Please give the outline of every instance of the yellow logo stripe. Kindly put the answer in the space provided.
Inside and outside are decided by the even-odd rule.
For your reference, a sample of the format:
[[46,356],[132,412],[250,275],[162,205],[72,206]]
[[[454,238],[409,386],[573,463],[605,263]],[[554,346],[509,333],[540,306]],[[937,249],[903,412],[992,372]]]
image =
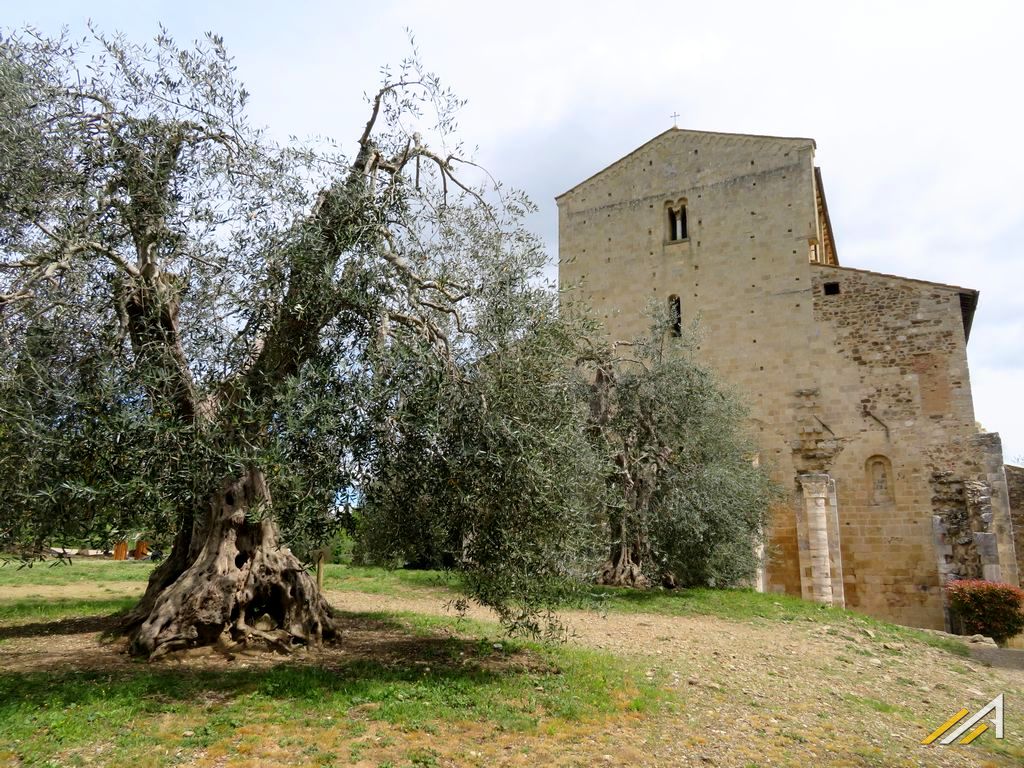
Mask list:
[[938,738],[945,732],[965,716],[969,714],[969,710],[965,708],[959,711],[942,725],[930,734],[921,744],[926,745],[930,744]]
[[968,744],[988,729],[988,723],[981,723],[966,736],[959,741],[960,744],[964,745]]

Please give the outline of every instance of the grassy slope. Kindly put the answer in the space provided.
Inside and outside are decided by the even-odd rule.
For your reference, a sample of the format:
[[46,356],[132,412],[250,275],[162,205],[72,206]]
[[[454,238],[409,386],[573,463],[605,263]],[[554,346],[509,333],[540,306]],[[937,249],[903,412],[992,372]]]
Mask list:
[[[112,668],[55,664],[52,668],[9,671],[1,659],[10,646],[46,632],[60,634],[75,624],[56,620],[109,613],[129,606],[130,598],[33,598],[24,594],[36,585],[81,587],[135,581],[142,590],[150,565],[76,560],[72,565],[18,570],[0,566],[0,764],[43,765],[166,765],[188,762],[209,764],[234,756],[242,762],[257,755],[271,764],[403,766],[446,765],[435,740],[478,738],[482,765],[490,742],[506,744],[502,749],[540,750],[546,739],[559,757],[574,749],[573,733],[588,733],[588,723],[603,722],[602,730],[642,713],[655,720],[684,706],[679,696],[661,686],[664,671],[650,668],[650,659],[629,659],[571,646],[552,647],[500,639],[493,625],[414,615],[346,615],[355,631],[384,632],[385,647],[402,646],[400,654],[332,657],[327,663],[290,662],[256,670],[244,662],[189,670],[121,661]],[[606,612],[719,617],[730,621],[761,625],[816,622],[838,636],[867,630],[882,641],[923,642],[949,653],[964,654],[961,643],[789,598],[738,591],[692,590],[674,593],[595,590],[594,597]],[[325,585],[328,589],[435,597],[449,593],[453,578],[447,574],[327,566]],[[847,695],[843,707],[887,714],[892,706],[877,698]],[[997,754],[1018,754],[989,740],[982,749]],[[862,763],[887,765],[884,753]]]
[[[788,596],[759,594],[751,590],[692,589],[671,591],[659,590],[642,591],[594,587],[585,606],[601,611],[621,613],[650,613],[681,616],[704,615],[739,621],[759,620],[786,621],[806,620],[840,624],[848,622],[905,637],[912,637],[962,655],[966,652],[961,643],[879,621],[851,612],[829,608]],[[12,562],[0,568],[0,600],[5,585],[24,589],[33,586],[94,585],[134,582],[142,589],[152,567],[150,563],[116,562],[105,560],[74,559],[71,564],[37,564],[32,568],[20,568]],[[397,570],[330,564],[325,566],[324,587],[328,590],[353,591],[376,594],[411,594],[434,595],[453,594],[458,582],[455,574],[436,571]]]

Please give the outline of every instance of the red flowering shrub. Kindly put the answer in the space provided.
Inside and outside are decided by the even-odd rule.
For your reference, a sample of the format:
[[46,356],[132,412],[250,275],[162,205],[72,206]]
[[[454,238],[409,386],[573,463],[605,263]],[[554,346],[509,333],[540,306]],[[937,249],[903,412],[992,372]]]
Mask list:
[[985,635],[1002,644],[1009,638],[1024,630],[1024,590],[1012,585],[981,580],[956,580],[948,583],[946,587],[951,609],[959,619],[964,633]]

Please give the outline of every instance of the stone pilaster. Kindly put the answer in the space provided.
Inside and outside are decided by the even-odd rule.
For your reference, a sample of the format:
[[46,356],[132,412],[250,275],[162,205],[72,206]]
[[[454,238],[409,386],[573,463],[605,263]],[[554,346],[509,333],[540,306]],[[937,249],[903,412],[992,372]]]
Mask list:
[[[804,598],[831,605],[837,602],[834,587],[837,576],[840,590],[838,603],[842,604],[841,581],[842,577],[838,541],[838,520],[833,501],[835,490],[834,481],[826,474],[813,473],[798,475],[798,481],[802,492],[801,529],[800,553],[801,557],[801,585]],[[830,537],[830,530],[835,527],[835,535]],[[834,558],[838,569],[833,568]]]
[[832,581],[832,604],[839,607],[845,607],[845,594],[843,572],[842,557],[840,545],[840,534],[838,504],[835,479],[830,477],[828,487],[828,513],[827,517],[830,566]]
[[1017,555],[1015,548],[1007,479],[1003,462],[1001,439],[997,433],[982,433],[973,437],[972,441],[979,451],[981,460],[981,480],[988,486],[988,497],[980,500],[983,508],[978,510],[978,517],[982,524],[982,538],[975,532],[975,538],[982,561],[983,574],[985,579],[1018,585],[1019,577]]

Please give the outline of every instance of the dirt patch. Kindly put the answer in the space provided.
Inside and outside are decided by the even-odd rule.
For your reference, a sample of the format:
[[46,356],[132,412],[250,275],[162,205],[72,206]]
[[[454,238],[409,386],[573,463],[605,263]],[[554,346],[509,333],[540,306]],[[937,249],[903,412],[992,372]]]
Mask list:
[[[1024,755],[1019,739],[1024,732],[1024,712],[1007,712],[1006,732],[1016,734],[1016,755],[1010,759],[967,748],[928,748],[918,742],[961,707],[977,710],[1001,692],[1017,700],[1024,694],[1024,670],[998,669],[916,642],[884,639],[869,629],[809,622],[739,622],[703,616],[676,617],[653,614],[598,614],[574,611],[564,613],[573,643],[647,661],[649,675],[686,703],[676,715],[642,719],[628,725],[618,721],[588,734],[583,743],[596,763],[615,765],[700,765],[749,766],[811,764],[859,766],[881,765],[978,766],[1019,765]],[[349,611],[406,611],[424,614],[450,614],[439,600],[335,592],[328,597],[334,605]],[[478,620],[495,620],[491,611],[473,607],[466,615]],[[624,760],[623,745],[643,744],[642,754]]]

